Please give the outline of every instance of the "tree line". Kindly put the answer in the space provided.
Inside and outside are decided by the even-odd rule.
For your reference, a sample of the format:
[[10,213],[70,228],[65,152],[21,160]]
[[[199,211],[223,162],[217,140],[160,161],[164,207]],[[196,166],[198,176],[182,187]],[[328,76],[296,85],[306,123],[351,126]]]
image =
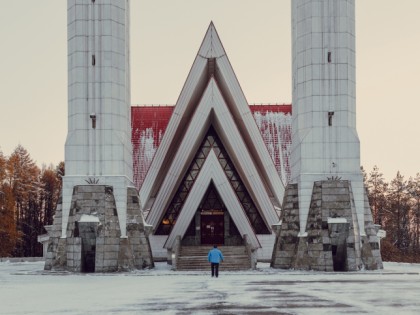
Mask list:
[[57,166],[43,166],[39,168],[30,156],[27,150],[23,146],[18,145],[9,157],[4,156],[0,149],[0,257],[31,257],[42,256],[42,246],[37,240],[38,235],[46,233],[43,226],[52,224],[56,205],[61,191],[62,181],[62,177],[64,174],[64,162],[59,163]]
[[[42,256],[42,246],[37,240],[37,236],[45,233],[44,226],[53,224],[53,217],[62,186],[62,176],[64,176],[64,161],[56,165],[38,167],[24,147],[19,144],[9,157],[4,156],[0,149],[0,257],[13,256],[17,257]],[[367,173],[362,169],[374,223],[379,225],[386,231],[387,235],[381,242],[381,251],[383,260],[390,261],[420,262],[420,174],[407,180],[398,172],[395,178],[388,183],[376,165],[371,172]]]
[[386,232],[386,238],[382,239],[381,244],[381,253],[384,261],[415,262],[420,263],[420,173],[417,173],[415,177],[410,177],[407,181],[399,171],[393,180],[387,182],[377,166],[374,166],[372,171],[368,174],[362,170],[364,174],[365,186],[367,187],[368,197],[372,212],[373,219],[375,224],[379,224]]

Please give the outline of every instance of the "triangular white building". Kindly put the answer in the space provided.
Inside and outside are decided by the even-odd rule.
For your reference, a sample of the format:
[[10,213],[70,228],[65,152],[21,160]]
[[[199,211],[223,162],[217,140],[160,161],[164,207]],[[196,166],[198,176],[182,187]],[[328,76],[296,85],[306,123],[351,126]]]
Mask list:
[[258,256],[271,256],[274,238],[270,227],[278,222],[276,211],[282,202],[284,191],[284,186],[271,159],[228,58],[212,22],[208,29],[178,100],[164,136],[151,165],[140,191],[140,200],[147,215],[146,222],[153,226],[153,233],[150,237],[154,257],[165,256],[168,252],[170,260],[177,251],[179,246],[195,246],[215,244],[228,245],[246,245],[250,252],[257,253],[257,249],[266,247],[266,251],[259,250]]

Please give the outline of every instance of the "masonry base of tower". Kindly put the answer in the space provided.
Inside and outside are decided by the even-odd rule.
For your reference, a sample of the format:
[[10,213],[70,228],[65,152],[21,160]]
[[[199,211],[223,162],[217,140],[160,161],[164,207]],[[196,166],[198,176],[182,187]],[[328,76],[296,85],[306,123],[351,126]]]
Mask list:
[[125,271],[137,269],[152,268],[154,264],[148,236],[141,212],[138,195],[135,188],[130,187],[126,188],[126,222],[125,227],[126,235],[122,235],[113,186],[92,184],[75,186],[73,190],[70,209],[68,214],[65,237],[62,237],[63,214],[62,209],[62,197],[57,206],[54,222],[49,231],[49,239],[44,270],[65,270],[73,272],[102,272]]
[[347,180],[314,181],[308,216],[306,222],[305,233],[301,233],[300,225],[298,184],[289,184],[286,190],[280,223],[274,227],[277,235],[273,251],[271,264],[272,268],[326,271],[350,271],[383,269],[377,232],[373,222],[370,207],[365,193],[364,200],[364,233],[360,233],[354,201],[351,182]]

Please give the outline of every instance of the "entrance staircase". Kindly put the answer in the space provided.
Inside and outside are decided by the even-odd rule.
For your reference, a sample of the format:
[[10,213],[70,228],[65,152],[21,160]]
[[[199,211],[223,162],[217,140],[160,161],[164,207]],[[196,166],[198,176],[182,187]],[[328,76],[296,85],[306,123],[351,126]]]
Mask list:
[[[214,246],[181,246],[179,254],[177,258],[176,266],[176,270],[184,271],[187,270],[210,270],[210,264],[208,261],[208,253]],[[222,252],[225,260],[220,264],[219,271],[234,271],[251,269],[251,260],[248,254],[245,246],[220,246],[218,247]]]

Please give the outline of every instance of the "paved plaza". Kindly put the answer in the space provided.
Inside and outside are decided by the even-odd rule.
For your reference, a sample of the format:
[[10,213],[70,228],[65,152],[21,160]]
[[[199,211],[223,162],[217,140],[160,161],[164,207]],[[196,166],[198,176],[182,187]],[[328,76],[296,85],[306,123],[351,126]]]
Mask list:
[[0,280],[1,314],[344,314],[420,314],[420,265],[389,263],[385,263],[385,271],[363,271],[352,273],[328,273],[275,270],[270,268],[268,264],[259,264],[257,270],[241,272],[223,272],[222,265],[220,278],[211,278],[207,272],[174,272],[164,263],[158,263],[155,269],[130,273],[110,274],[76,274],[43,272],[43,262],[23,263],[1,262],[0,267]]

